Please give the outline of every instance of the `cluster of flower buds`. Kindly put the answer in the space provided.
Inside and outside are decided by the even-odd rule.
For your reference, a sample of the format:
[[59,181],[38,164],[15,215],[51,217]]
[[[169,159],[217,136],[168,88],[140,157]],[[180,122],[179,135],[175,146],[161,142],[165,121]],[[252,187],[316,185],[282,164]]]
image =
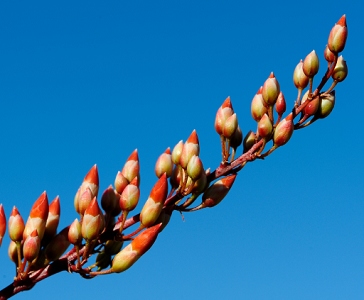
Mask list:
[[214,126],[216,131],[219,135],[221,140],[222,150],[222,162],[225,163],[229,161],[230,153],[230,147],[232,150],[230,161],[233,161],[235,157],[237,147],[241,145],[243,138],[242,131],[238,123],[237,116],[233,109],[230,97],[227,97],[216,113],[215,122]]
[[[43,192],[40,196],[34,203],[31,209],[27,222],[25,223],[18,209],[14,206],[11,212],[8,222],[8,233],[11,241],[8,250],[9,258],[17,265],[17,279],[23,279],[27,277],[29,271],[33,271],[43,267],[60,257],[66,250],[70,244],[67,237],[68,231],[68,226],[57,234],[57,230],[60,218],[60,201],[58,196],[49,204],[46,192]],[[0,204],[0,236],[4,236],[6,222],[4,212]]]

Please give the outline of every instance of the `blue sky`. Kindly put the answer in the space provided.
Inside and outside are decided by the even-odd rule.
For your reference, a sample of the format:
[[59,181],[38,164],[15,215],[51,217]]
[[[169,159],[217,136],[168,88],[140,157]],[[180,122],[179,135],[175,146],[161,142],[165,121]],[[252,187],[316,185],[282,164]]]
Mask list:
[[[184,215],[185,221],[176,213],[151,250],[124,274],[101,277],[88,281],[75,274],[59,274],[40,283],[33,290],[17,295],[16,300],[48,296],[54,300],[84,297],[132,297],[136,299],[265,299],[362,299],[364,295],[364,231],[363,150],[361,115],[353,113],[360,111],[363,34],[362,15],[364,5],[359,1],[307,1],[303,3],[262,0],[245,4],[241,1],[113,1],[101,4],[95,1],[55,2],[2,1],[0,5],[0,200],[8,215],[15,204],[25,220],[34,201],[45,189],[51,199],[60,194],[62,214],[60,227],[68,226],[77,216],[73,206],[73,197],[87,171],[96,163],[99,169],[101,191],[108,186],[133,150],[138,148],[141,165],[141,207],[156,179],[153,169],[156,159],[168,146],[172,147],[181,139],[186,140],[194,128],[200,137],[201,157],[205,167],[217,168],[220,158],[219,138],[213,127],[215,112],[229,94],[244,134],[257,126],[250,115],[250,101],[272,70],[276,74],[290,108],[297,95],[292,80],[293,69],[299,61],[315,48],[321,61],[321,77],[325,64],[322,54],[331,28],[343,14],[347,15],[349,38],[343,54],[349,66],[349,76],[337,89],[337,101],[334,111],[328,118],[294,134],[290,142],[267,159],[249,164],[238,176],[228,197],[216,208]],[[0,289],[10,283],[14,275],[14,267],[7,257],[8,236],[0,249],[1,264]]]

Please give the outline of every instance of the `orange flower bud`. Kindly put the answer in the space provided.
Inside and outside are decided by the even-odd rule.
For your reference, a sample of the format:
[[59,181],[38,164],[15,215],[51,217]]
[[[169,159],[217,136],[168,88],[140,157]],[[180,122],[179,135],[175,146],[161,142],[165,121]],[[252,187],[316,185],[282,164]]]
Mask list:
[[264,114],[260,121],[258,123],[258,132],[261,137],[265,138],[270,136],[273,130],[273,125],[267,114]]
[[60,218],[60,203],[59,196],[55,196],[57,197],[50,203],[49,207],[49,211],[46,223],[45,234],[44,236],[48,239],[54,236],[57,232],[57,230]]
[[23,219],[20,214],[17,208],[14,206],[11,213],[8,223],[8,231],[10,239],[15,242],[19,242],[22,240],[23,236],[23,232],[25,227]]
[[341,55],[338,59],[333,71],[332,77],[335,81],[340,82],[344,80],[347,76],[348,72],[348,70],[346,62]]
[[42,239],[45,231],[45,228],[49,210],[48,200],[46,192],[43,192],[33,205],[28,219],[26,223],[25,228],[23,232],[23,240],[27,240],[25,239],[35,230],[37,230],[37,236],[38,234],[40,240]]
[[4,237],[6,230],[6,218],[3,206],[4,205],[0,204],[0,245],[1,247],[3,237]]
[[295,69],[293,75],[293,81],[296,88],[302,90],[307,87],[308,83],[309,83],[309,79],[305,74],[303,70],[303,62],[304,61],[300,60]]
[[253,98],[251,105],[251,114],[254,120],[258,122],[265,113],[267,113],[267,109],[268,110],[263,99],[262,92],[262,87],[260,87],[260,88]]
[[331,30],[328,40],[328,47],[330,51],[336,54],[340,52],[344,49],[348,33],[346,21],[346,17],[347,16],[343,15]]
[[79,245],[81,242],[83,238],[82,239],[81,229],[81,225],[77,218],[72,222],[72,223],[69,228],[68,233],[68,240],[74,245]]
[[102,213],[97,202],[96,197],[94,197],[89,206],[86,210],[83,217],[81,227],[81,233],[84,239],[87,240],[94,240],[96,239],[103,228],[103,218]]
[[184,145],[182,151],[179,163],[183,169],[186,169],[188,163],[191,157],[194,155],[198,156],[199,154],[199,142],[196,130],[193,130],[191,134]]
[[277,99],[280,92],[280,86],[273,72],[272,72],[268,78],[265,82],[262,89],[262,95],[263,99],[267,105],[272,106],[274,105]]
[[314,50],[309,54],[307,55],[303,62],[303,64],[302,68],[304,73],[307,77],[312,78],[318,73],[319,67],[319,60],[317,55],[315,51]]
[[285,119],[281,120],[275,129],[273,136],[273,141],[275,146],[281,146],[287,143],[291,137],[294,131],[293,116],[291,112]]
[[91,190],[92,194],[92,198],[97,196],[99,188],[99,179],[97,165],[95,164],[86,175],[83,182],[81,186],[82,186],[83,189],[89,188]]
[[120,207],[119,206],[119,195],[116,195],[114,190],[111,185],[103,192],[103,194],[101,200],[101,206],[107,214],[111,215],[112,216],[117,216],[121,211]]
[[124,271],[131,267],[143,254],[149,250],[154,243],[158,235],[161,225],[160,223],[156,225],[146,229],[135,238],[134,238],[130,244],[123,249],[117,254],[115,256],[112,262],[111,270],[116,273],[119,273]]
[[227,118],[231,116],[234,112],[231,102],[230,97],[227,97],[221,106],[218,110],[215,119],[215,129],[219,135],[222,135],[225,122],[227,119]]
[[211,207],[215,206],[221,202],[227,194],[232,186],[235,180],[237,174],[232,174],[217,181],[206,190],[202,197],[202,202],[201,207]]
[[155,172],[157,177],[159,178],[164,174],[162,173],[166,173],[168,178],[172,175],[173,168],[173,164],[171,152],[169,146],[165,151],[165,152],[160,155],[155,165]]
[[39,237],[36,229],[34,229],[27,237],[24,242],[23,247],[23,254],[26,261],[31,262],[38,256],[40,248],[40,239]]
[[156,183],[153,187],[149,196],[141,211],[140,216],[140,223],[145,227],[150,227],[154,225],[162,209],[167,196],[168,188],[168,184],[166,174],[163,174]]
[[130,182],[137,176],[139,176],[139,172],[140,170],[138,152],[136,148],[129,157],[126,162],[121,172],[124,177]]

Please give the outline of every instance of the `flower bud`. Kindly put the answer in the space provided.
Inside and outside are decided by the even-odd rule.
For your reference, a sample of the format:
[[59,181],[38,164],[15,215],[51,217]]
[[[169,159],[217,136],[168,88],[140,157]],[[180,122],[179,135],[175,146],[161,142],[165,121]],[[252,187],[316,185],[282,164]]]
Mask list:
[[326,45],[324,52],[324,58],[325,58],[327,62],[332,63],[330,62],[334,62],[335,58],[335,54],[333,52],[332,53],[328,47],[328,45]]
[[8,231],[10,239],[15,242],[19,242],[21,241],[23,236],[23,232],[25,227],[23,219],[20,214],[17,208],[14,206],[11,213],[8,223]]
[[160,178],[165,172],[168,178],[172,175],[173,168],[173,164],[171,152],[169,146],[165,151],[165,152],[160,155],[156,163],[155,168],[155,172],[158,178]]
[[225,122],[234,112],[231,102],[230,97],[227,97],[221,106],[218,110],[215,119],[215,129],[219,135],[222,135]]
[[193,130],[193,131],[183,146],[182,152],[181,154],[179,163],[183,169],[186,169],[189,161],[193,155],[199,156],[199,142],[196,130]]
[[275,107],[276,112],[281,116],[286,110],[286,102],[284,96],[282,92],[279,93]]
[[277,99],[280,92],[280,86],[273,72],[272,72],[268,78],[265,82],[262,89],[262,95],[263,99],[267,105],[272,106],[274,105]]
[[69,228],[68,233],[68,241],[74,245],[79,245],[81,242],[83,238],[82,239],[81,229],[81,225],[77,218],[76,218],[72,223]]
[[202,175],[205,171],[204,171],[202,162],[199,156],[193,155],[195,156],[192,156],[188,163],[187,168],[187,175],[194,181],[198,180]]
[[265,113],[267,113],[268,108],[264,105],[264,101],[262,95],[262,87],[260,87],[260,88],[253,98],[251,105],[251,114],[254,120],[258,122]]
[[316,114],[317,117],[322,119],[327,117],[330,114],[334,107],[335,103],[335,91],[333,91],[329,93],[322,93],[320,96],[320,105],[318,110]]
[[346,17],[347,16],[343,15],[331,30],[328,40],[328,47],[330,51],[336,54],[344,50],[348,32],[346,22]]
[[294,131],[293,116],[291,112],[287,117],[280,121],[275,129],[273,136],[273,141],[275,146],[281,146],[287,143],[291,137]]
[[124,271],[131,267],[145,252],[147,252],[154,243],[158,235],[161,225],[160,223],[156,225],[146,229],[135,238],[134,238],[130,244],[123,249],[117,254],[115,256],[112,262],[111,270],[116,273],[119,273]]
[[139,172],[140,170],[138,152],[136,148],[129,157],[126,162],[121,172],[124,177],[130,182],[137,176],[139,176]]
[[304,110],[304,114],[308,116],[312,116],[312,115],[316,114],[317,111],[320,105],[320,100],[319,96],[318,96],[313,99],[305,106]]
[[8,255],[11,261],[13,261],[17,266],[18,264],[18,257],[17,246],[16,242],[12,241],[9,244],[8,251]]
[[273,125],[267,114],[264,114],[260,121],[258,123],[258,132],[260,137],[265,138],[270,136],[273,130]]
[[97,202],[96,197],[94,197],[89,206],[85,211],[82,221],[81,228],[81,233],[84,239],[87,240],[94,240],[96,239],[103,228],[103,218],[102,213]]
[[300,60],[295,69],[293,75],[293,82],[297,89],[302,90],[307,87],[309,80],[309,79],[305,74],[303,70],[303,62],[304,61]]
[[69,226],[68,226],[62,230],[56,235],[54,236],[45,249],[45,255],[47,260],[50,261],[54,261],[58,259],[62,256],[69,246],[70,242],[68,238]]
[[170,183],[172,187],[172,188],[177,189],[179,187],[181,180],[181,170],[182,170],[181,166],[177,165],[175,165],[175,167],[173,169],[172,176],[170,178]]
[[145,227],[150,227],[155,224],[155,222],[159,216],[162,209],[167,196],[168,188],[168,184],[165,172],[159,179],[153,187],[149,196],[140,213],[140,223]]
[[171,155],[173,163],[176,165],[179,165],[179,163],[183,148],[184,145],[182,140],[175,145],[175,146],[173,150]]
[[124,177],[120,171],[119,171],[116,176],[114,184],[115,186],[115,190],[120,194],[122,193],[124,189],[129,183],[129,181]]
[[124,190],[119,199],[119,207],[120,207],[122,211],[129,211],[127,212],[134,210],[138,203],[140,195],[140,190],[135,181],[132,181]]
[[81,186],[84,189],[88,188],[90,189],[92,194],[92,198],[97,196],[99,188],[99,179],[97,165],[95,164],[86,175],[83,182]]
[[340,82],[344,80],[347,76],[348,72],[348,70],[346,62],[341,55],[338,59],[333,71],[332,76],[332,77],[335,81]]
[[6,219],[4,209],[2,204],[0,204],[0,245],[1,247],[3,236],[5,235],[6,229]]
[[256,134],[253,132],[251,131],[250,130],[244,139],[243,144],[244,149],[243,151],[244,153],[250,150],[255,143],[256,141]]
[[56,235],[59,222],[60,218],[60,205],[59,196],[55,196],[57,197],[50,203],[49,207],[49,211],[46,223],[44,238],[49,239]]
[[226,120],[224,124],[223,131],[222,135],[226,138],[229,139],[232,137],[238,126],[238,122],[237,117],[235,112],[233,115],[226,119]]
[[302,68],[304,73],[307,77],[312,78],[318,73],[319,67],[319,60],[317,55],[315,51],[314,50],[309,54],[307,55],[303,62],[303,64]]
[[113,216],[113,217],[118,215],[121,211],[120,207],[119,206],[119,195],[116,195],[114,190],[111,185],[103,192],[103,194],[101,200],[101,206],[106,213],[107,214]]
[[215,206],[221,202],[227,194],[232,186],[235,180],[237,174],[232,174],[217,181],[206,190],[202,197],[202,202],[201,206],[204,207],[211,207]]
[[37,230],[37,234],[40,240],[42,239],[45,231],[46,221],[48,216],[49,210],[48,200],[46,192],[43,192],[33,205],[28,219],[26,223],[25,228],[23,232],[23,240],[27,240],[25,239],[35,230]]
[[31,262],[38,256],[40,248],[40,239],[39,237],[36,229],[34,229],[27,237],[24,242],[23,247],[23,254],[26,261]]

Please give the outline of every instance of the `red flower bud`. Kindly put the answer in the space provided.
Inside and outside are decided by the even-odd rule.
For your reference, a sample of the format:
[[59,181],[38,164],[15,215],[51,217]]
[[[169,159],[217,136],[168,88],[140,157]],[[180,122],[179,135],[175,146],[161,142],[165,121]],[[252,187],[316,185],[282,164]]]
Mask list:
[[23,247],[23,254],[26,261],[31,262],[38,256],[40,248],[40,239],[39,237],[36,229],[34,229],[27,237],[24,242]]
[[155,224],[155,222],[159,216],[162,209],[167,196],[168,188],[168,184],[166,174],[163,174],[156,183],[153,187],[149,196],[141,211],[140,216],[140,223],[145,227],[149,227]]
[[96,239],[103,228],[103,216],[96,199],[96,197],[94,197],[89,206],[85,211],[82,221],[81,228],[81,233],[84,239],[87,240],[94,240]]
[[328,47],[328,45],[326,45],[324,52],[324,56],[327,62],[328,61],[330,63],[334,61],[335,59],[335,54],[333,52],[332,53]]
[[278,114],[279,115],[283,115],[283,114],[286,110],[286,102],[284,96],[282,92],[280,92],[280,93],[277,100],[275,107],[275,109]]
[[126,162],[121,172],[124,177],[130,182],[137,176],[139,176],[139,172],[140,170],[138,152],[136,148],[129,157]]
[[140,195],[140,191],[138,186],[132,183],[130,183],[124,190],[119,199],[119,207],[120,207],[122,211],[129,211],[127,212],[134,210],[138,203]]
[[59,196],[55,196],[57,197],[50,203],[49,207],[49,211],[46,223],[45,233],[45,237],[48,239],[54,236],[57,232],[57,230],[60,218],[60,205]]
[[219,135],[222,135],[225,122],[234,112],[230,99],[230,97],[227,97],[221,106],[218,110],[215,119],[215,129]]
[[23,237],[24,241],[34,230],[37,230],[37,236],[38,234],[40,240],[42,239],[45,231],[45,228],[49,210],[48,200],[46,192],[43,192],[33,205],[28,219],[26,223],[25,228],[23,232]]
[[347,16],[343,15],[331,30],[328,40],[328,47],[330,51],[336,54],[340,52],[344,49],[348,33],[346,22],[346,17]]
[[235,180],[237,174],[232,174],[217,181],[206,190],[202,197],[202,202],[201,207],[211,207],[215,206],[221,202],[227,194],[232,186]]
[[273,137],[273,141],[275,146],[281,146],[287,143],[291,137],[294,131],[293,116],[291,112],[285,119],[281,120],[275,129]]
[[193,155],[199,156],[199,142],[196,130],[193,130],[193,131],[183,146],[182,152],[181,154],[179,163],[183,169],[186,169],[189,161]]
[[115,184],[115,190],[120,194],[122,193],[124,189],[129,183],[129,181],[124,177],[120,171],[119,171],[116,176],[114,186]]
[[5,235],[6,229],[6,219],[4,209],[2,204],[0,204],[0,245],[1,247],[3,236]]
[[131,267],[143,254],[149,250],[154,243],[158,235],[160,228],[162,224],[158,224],[146,229],[135,238],[134,238],[130,244],[123,249],[117,254],[115,256],[112,262],[111,270],[116,273],[119,273],[124,271]]

